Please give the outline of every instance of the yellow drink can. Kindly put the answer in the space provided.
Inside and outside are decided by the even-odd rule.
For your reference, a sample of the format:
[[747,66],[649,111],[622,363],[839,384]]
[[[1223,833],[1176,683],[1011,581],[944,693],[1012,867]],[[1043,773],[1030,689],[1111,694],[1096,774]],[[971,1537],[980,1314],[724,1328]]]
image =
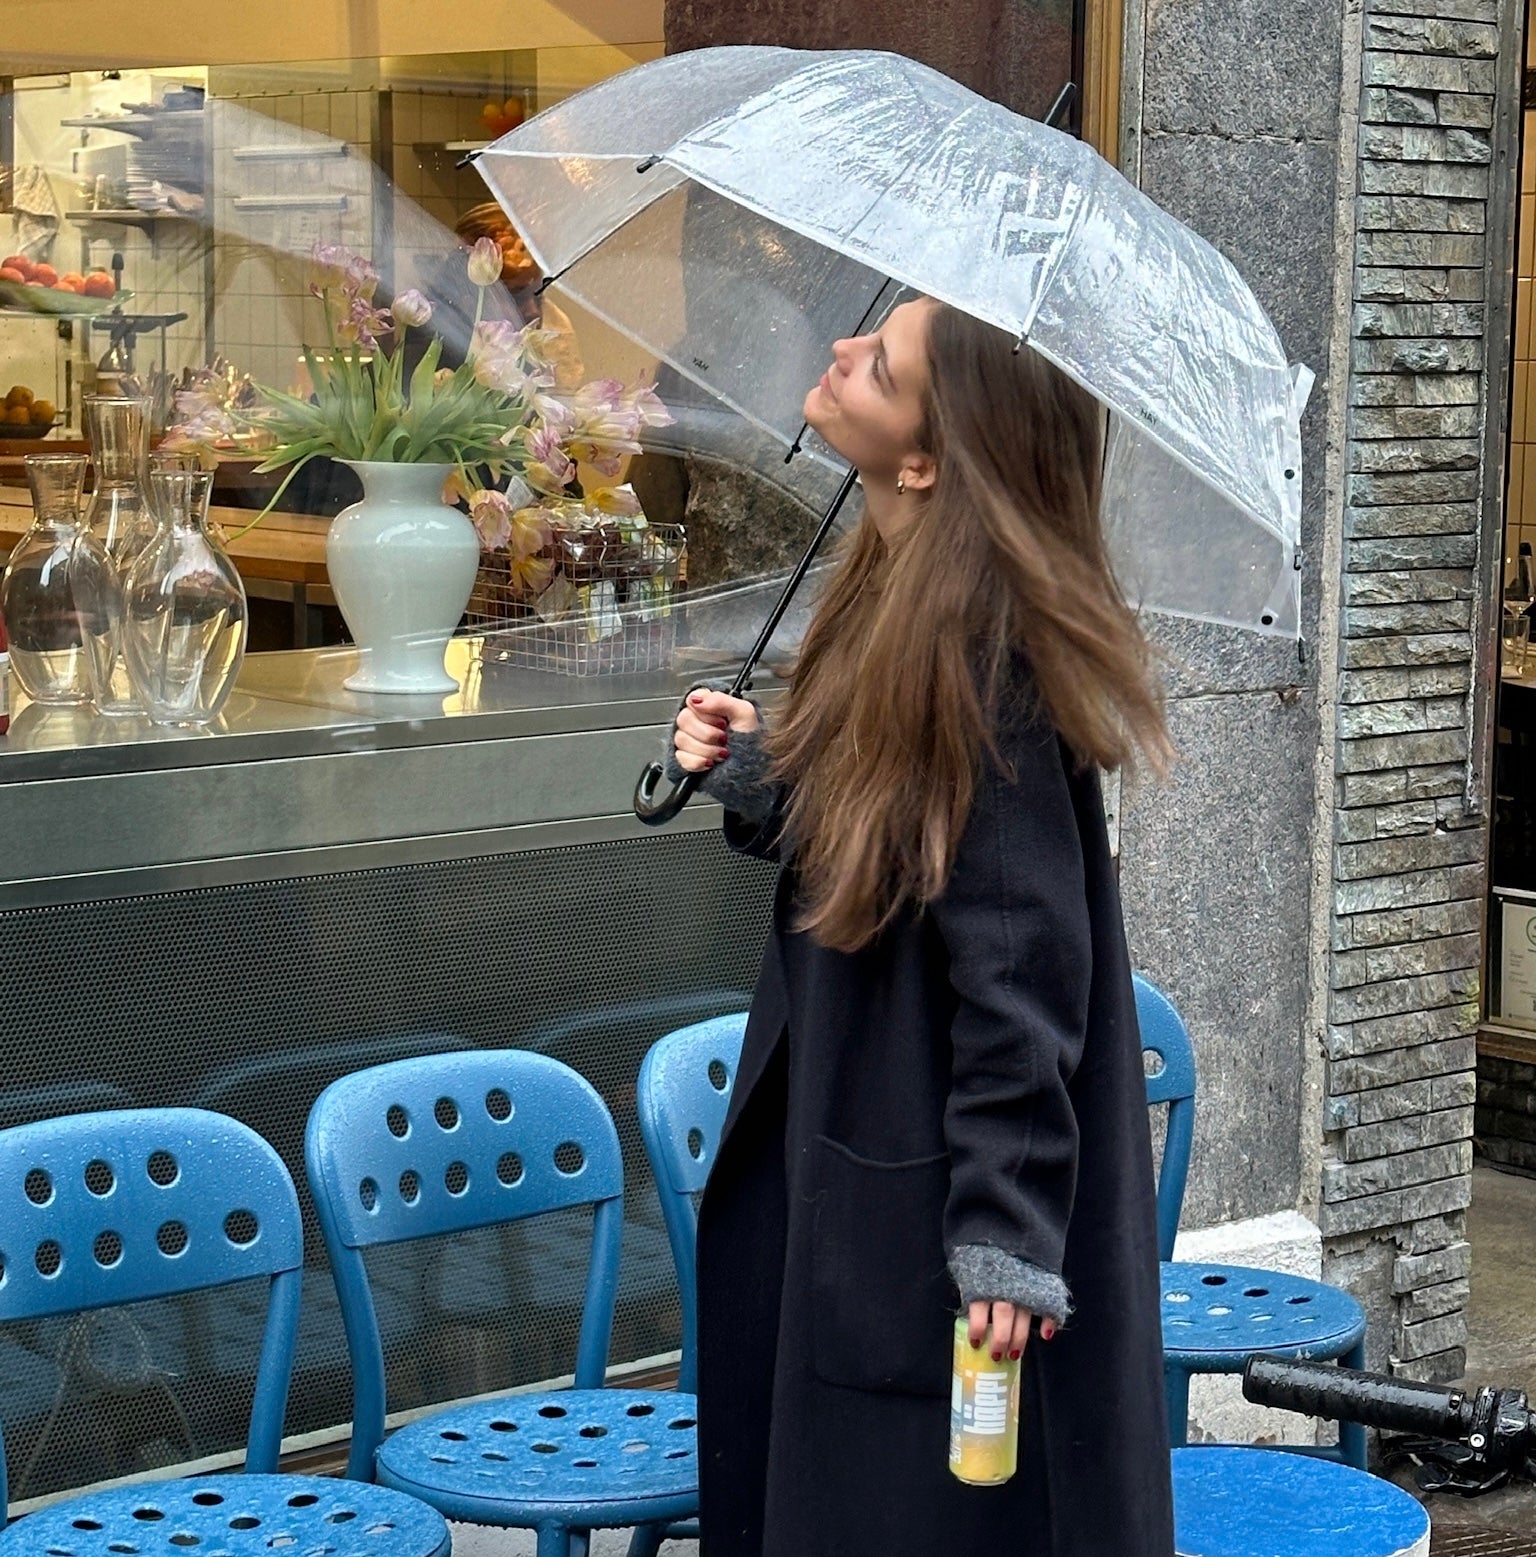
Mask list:
[[949,1469],[959,1481],[973,1485],[999,1485],[1009,1480],[1016,1471],[1021,1363],[1007,1358],[994,1362],[987,1345],[973,1349],[968,1338],[968,1318],[963,1314],[956,1318],[954,1330]]

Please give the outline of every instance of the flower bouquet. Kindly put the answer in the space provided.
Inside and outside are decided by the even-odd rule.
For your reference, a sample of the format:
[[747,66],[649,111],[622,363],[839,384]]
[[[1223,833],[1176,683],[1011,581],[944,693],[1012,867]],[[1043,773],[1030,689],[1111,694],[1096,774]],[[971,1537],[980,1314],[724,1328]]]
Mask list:
[[[442,502],[467,511],[478,555],[471,625],[483,629],[564,622],[609,638],[618,601],[640,600],[658,570],[680,565],[681,537],[653,537],[632,491],[615,485],[627,456],[641,452],[641,430],[672,421],[649,383],[584,382],[570,329],[543,328],[483,317],[486,291],[500,282],[503,256],[494,239],[480,238],[468,254],[468,274],[479,293],[464,361],[443,366],[443,341],[434,334],[411,372],[406,373],[407,334],[429,327],[434,308],[418,290],[401,291],[387,308],[376,303],[379,275],[368,259],[333,246],[317,245],[310,291],[324,303],[327,347],[302,351],[312,391],[307,396],[263,386],[256,409],[233,409],[195,388],[177,397],[182,424],[172,432],[172,444],[207,446],[234,426],[257,428],[274,443],[259,470],[291,469],[253,525],[276,505],[298,472],[319,456],[353,464],[368,483],[384,466],[427,466],[441,471]],[[595,545],[615,549],[614,575],[599,578],[566,561],[572,548],[589,555]],[[327,557],[344,616],[361,644],[363,640],[338,577],[335,524]]]

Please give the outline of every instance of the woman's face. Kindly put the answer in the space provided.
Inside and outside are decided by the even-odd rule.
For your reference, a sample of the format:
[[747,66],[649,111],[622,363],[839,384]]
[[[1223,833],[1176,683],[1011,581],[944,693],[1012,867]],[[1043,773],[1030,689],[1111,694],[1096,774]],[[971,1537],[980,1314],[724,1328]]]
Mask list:
[[832,364],[806,398],[803,414],[806,422],[867,478],[889,479],[893,485],[911,465],[932,463],[918,446],[928,374],[927,337],[929,318],[937,304],[923,297],[895,308],[875,333],[834,343]]

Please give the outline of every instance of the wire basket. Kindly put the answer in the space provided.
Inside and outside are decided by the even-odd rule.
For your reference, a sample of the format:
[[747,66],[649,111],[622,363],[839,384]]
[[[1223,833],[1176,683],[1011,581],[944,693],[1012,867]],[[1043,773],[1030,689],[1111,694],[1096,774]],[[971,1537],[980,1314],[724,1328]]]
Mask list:
[[686,531],[679,524],[636,524],[596,518],[552,521],[550,543],[534,558],[519,565],[505,552],[483,551],[466,615],[467,630],[482,635],[478,655],[483,668],[514,667],[581,676],[628,674],[670,670],[677,639],[681,589],[686,581]]

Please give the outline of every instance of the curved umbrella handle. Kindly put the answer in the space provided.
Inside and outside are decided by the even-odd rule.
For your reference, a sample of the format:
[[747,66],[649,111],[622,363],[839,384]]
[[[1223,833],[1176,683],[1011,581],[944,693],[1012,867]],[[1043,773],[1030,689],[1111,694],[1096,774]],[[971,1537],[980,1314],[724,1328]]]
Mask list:
[[633,799],[633,810],[639,820],[651,826],[660,826],[669,822],[681,812],[699,785],[702,774],[686,773],[659,802],[656,798],[657,791],[665,777],[665,768],[661,762],[652,762],[644,769],[636,786]]
[[[790,602],[858,479],[858,471],[850,467],[810,543],[792,573],[734,681],[729,696],[738,697],[749,688],[752,673],[765,651]],[[680,813],[701,782],[704,774],[686,773],[662,800],[656,801],[657,791],[666,775],[662,762],[652,761],[642,772],[633,796],[633,810],[639,820],[650,826],[664,825]]]

